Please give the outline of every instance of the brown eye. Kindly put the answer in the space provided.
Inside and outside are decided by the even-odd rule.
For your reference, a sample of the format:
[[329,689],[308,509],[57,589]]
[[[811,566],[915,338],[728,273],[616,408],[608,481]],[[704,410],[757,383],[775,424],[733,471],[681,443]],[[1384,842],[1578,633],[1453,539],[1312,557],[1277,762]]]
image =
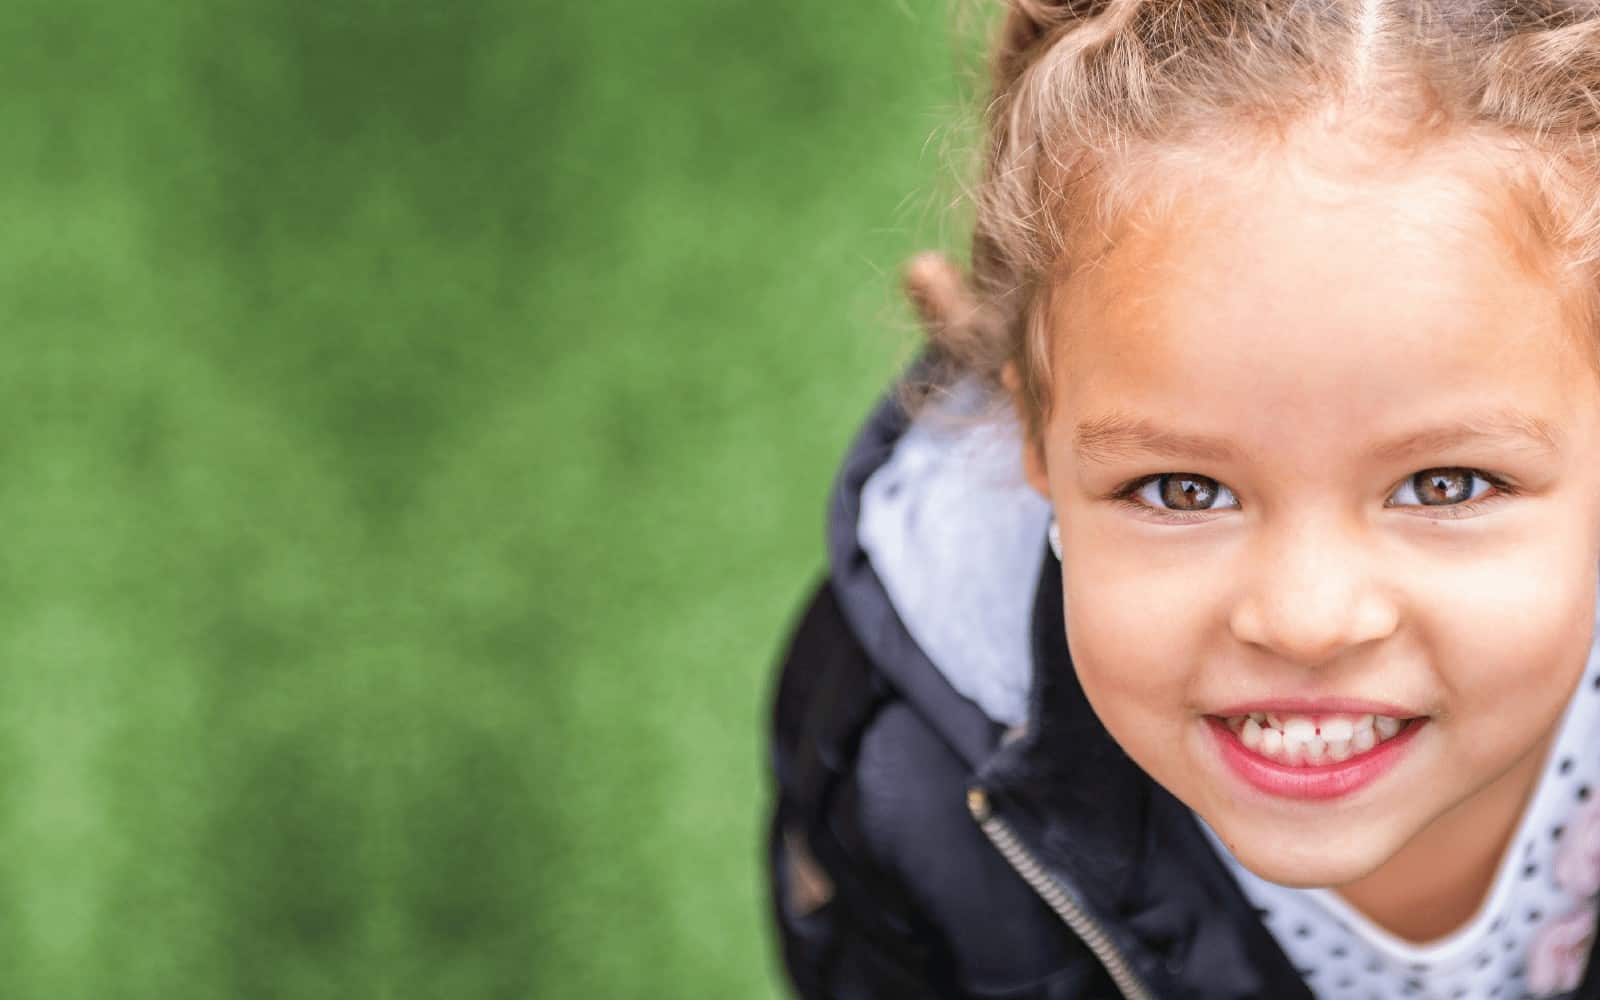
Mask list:
[[1471,470],[1447,468],[1423,470],[1412,477],[1412,485],[1420,502],[1424,505],[1451,505],[1460,503],[1470,498],[1475,477]]
[[1217,499],[1217,483],[1209,478],[1186,474],[1162,474],[1159,481],[1161,499],[1171,510],[1194,511],[1210,509]]
[[1228,487],[1209,477],[1186,473],[1165,473],[1146,476],[1125,485],[1107,498],[1120,505],[1139,510],[1148,518],[1173,522],[1208,521],[1213,518],[1200,515],[1238,508],[1238,503]]

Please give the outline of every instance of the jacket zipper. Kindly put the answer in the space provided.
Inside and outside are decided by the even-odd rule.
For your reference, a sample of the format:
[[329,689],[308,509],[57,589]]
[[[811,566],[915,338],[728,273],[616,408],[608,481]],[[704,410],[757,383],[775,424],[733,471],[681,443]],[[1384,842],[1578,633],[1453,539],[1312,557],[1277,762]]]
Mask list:
[[1023,844],[1006,821],[995,815],[986,788],[974,785],[967,789],[967,807],[984,833],[1010,865],[1090,949],[1108,973],[1125,1000],[1154,1000],[1153,995],[1148,991],[1098,922],[1070,896],[1060,881],[1047,871]]

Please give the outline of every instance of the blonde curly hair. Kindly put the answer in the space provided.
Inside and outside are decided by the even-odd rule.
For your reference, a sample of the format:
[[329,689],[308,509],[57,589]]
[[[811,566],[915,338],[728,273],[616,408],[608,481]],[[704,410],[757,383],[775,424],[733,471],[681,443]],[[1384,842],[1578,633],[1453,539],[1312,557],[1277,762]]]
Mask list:
[[1504,196],[1523,209],[1513,243],[1520,261],[1546,269],[1566,294],[1564,306],[1593,359],[1600,235],[1600,0],[1026,0],[1009,0],[990,56],[992,96],[985,109],[982,174],[972,195],[975,218],[968,274],[935,253],[918,256],[905,269],[905,286],[928,336],[922,378],[906,382],[904,402],[913,412],[956,380],[975,377],[998,400],[1014,401],[1033,441],[1050,413],[1052,298],[1073,273],[1095,266],[1130,210],[1176,197],[1177,185],[1150,185],[1150,177],[1185,178],[1197,158],[1243,148],[1269,151],[1299,127],[1337,110],[1357,109],[1376,145],[1402,155],[1440,141],[1478,142],[1505,154]]

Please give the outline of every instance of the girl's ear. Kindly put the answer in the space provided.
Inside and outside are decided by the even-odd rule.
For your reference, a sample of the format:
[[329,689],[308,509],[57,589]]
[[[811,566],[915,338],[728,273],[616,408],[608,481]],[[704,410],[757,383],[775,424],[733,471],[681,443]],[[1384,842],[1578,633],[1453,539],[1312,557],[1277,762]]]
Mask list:
[[1044,452],[1042,437],[1033,427],[1028,415],[1028,403],[1022,388],[1022,381],[1014,361],[1007,361],[1002,369],[1001,380],[1011,400],[1019,425],[1022,429],[1023,470],[1026,481],[1046,500],[1051,500],[1047,467]]

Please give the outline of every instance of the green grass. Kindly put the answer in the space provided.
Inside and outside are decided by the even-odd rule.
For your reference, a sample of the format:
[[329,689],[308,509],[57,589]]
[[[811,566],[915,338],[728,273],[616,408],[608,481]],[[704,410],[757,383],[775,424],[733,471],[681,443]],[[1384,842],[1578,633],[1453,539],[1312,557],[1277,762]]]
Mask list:
[[918,247],[960,244],[938,134],[960,118],[959,65],[947,1],[784,5],[238,0],[14,1],[0,15],[9,46],[1,178],[5,343],[0,509],[12,529],[0,556],[5,677],[0,725],[0,996],[35,998],[780,997],[762,866],[767,696],[782,633],[823,566],[824,499],[839,456],[870,403],[915,344],[893,272]]

